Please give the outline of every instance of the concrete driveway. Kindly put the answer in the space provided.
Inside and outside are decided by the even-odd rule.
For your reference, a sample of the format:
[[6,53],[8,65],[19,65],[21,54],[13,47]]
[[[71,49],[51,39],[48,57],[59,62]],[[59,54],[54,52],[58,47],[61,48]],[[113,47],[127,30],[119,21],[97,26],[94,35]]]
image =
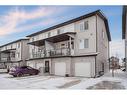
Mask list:
[[116,71],[115,73],[115,77],[112,77],[110,72],[101,77],[97,78],[89,78],[73,77],[66,77],[50,76],[45,76],[37,75],[33,76],[17,77],[15,78],[8,74],[0,74],[0,89],[78,89],[82,90],[87,89],[87,90],[98,89],[127,89],[127,73],[119,71]]
[[0,74],[0,85],[3,85],[1,86],[0,87],[0,89],[64,89],[72,86],[77,84],[81,82],[81,79],[80,78],[70,77],[66,77],[50,76],[43,76],[37,75],[33,76],[17,77],[16,78],[11,76],[12,75],[4,74]]

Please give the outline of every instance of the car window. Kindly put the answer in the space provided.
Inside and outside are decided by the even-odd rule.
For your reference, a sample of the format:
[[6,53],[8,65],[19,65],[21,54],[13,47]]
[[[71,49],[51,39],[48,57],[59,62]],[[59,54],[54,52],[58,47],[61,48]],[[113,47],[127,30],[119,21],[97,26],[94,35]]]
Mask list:
[[22,66],[24,67],[20,67],[23,69],[28,68],[26,66]]
[[29,69],[33,69],[31,67],[27,67]]

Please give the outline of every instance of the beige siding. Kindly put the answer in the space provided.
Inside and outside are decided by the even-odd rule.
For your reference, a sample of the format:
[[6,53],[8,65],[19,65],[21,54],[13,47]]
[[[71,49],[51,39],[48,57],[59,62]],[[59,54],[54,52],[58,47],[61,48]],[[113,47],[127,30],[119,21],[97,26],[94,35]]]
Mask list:
[[[97,63],[96,67],[97,69],[97,73],[99,73],[99,71],[102,71],[102,64],[104,64],[104,72],[107,72],[109,67],[108,61],[109,55],[109,43],[108,38],[106,32],[106,28],[103,20],[98,16],[97,17],[97,52],[99,52],[99,53],[97,57]],[[103,31],[104,33],[104,39],[103,36]]]
[[125,37],[125,52],[126,64],[126,72],[127,70],[127,11],[126,13],[126,24]]
[[[86,19],[75,23],[75,28],[77,29],[75,29],[77,33],[75,40],[75,54],[78,55],[82,55],[83,54],[96,52],[96,18],[97,17],[94,16],[90,17]],[[79,49],[79,40],[81,39],[89,39],[89,48],[81,49]],[[88,21],[89,26],[88,30],[82,31],[82,33],[79,29],[80,22],[81,23],[85,21]]]

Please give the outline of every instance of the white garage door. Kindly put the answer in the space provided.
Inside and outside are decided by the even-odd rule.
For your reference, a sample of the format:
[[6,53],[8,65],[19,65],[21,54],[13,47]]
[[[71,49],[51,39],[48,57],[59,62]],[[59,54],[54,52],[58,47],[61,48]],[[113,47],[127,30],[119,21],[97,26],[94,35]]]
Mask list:
[[60,63],[55,63],[55,75],[65,76],[66,70],[66,65],[63,61],[63,64],[62,62]]
[[91,77],[90,75],[91,71],[90,73],[91,68],[90,63],[75,63],[75,76],[89,77]]

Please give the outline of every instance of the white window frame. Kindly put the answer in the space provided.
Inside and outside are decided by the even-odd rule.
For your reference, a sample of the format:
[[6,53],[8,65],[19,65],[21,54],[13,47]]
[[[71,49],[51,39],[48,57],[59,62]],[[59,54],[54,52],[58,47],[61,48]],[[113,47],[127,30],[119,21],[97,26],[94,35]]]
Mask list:
[[87,38],[85,39],[80,39],[79,42],[79,49],[85,49],[89,48],[89,39]]
[[88,30],[89,28],[89,22],[88,21],[84,21],[84,30]]
[[105,34],[103,30],[102,31],[102,38],[104,39],[105,38]]

